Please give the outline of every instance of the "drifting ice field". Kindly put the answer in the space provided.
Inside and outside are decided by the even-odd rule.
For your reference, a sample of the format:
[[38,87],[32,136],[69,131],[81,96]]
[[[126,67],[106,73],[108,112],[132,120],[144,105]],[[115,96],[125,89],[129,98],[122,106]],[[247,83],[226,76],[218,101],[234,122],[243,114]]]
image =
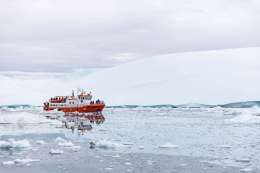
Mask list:
[[[4,109],[0,110],[0,160],[1,162],[0,171],[11,172],[21,169],[25,170],[29,167],[36,171],[44,165],[52,165],[59,164],[55,169],[59,172],[66,170],[70,173],[70,168],[79,169],[85,164],[80,162],[85,159],[87,163],[94,163],[89,165],[93,172],[102,172],[106,171],[119,172],[158,172],[159,167],[162,173],[175,169],[179,172],[184,172],[185,167],[189,173],[194,167],[203,172],[215,172],[237,170],[250,172],[259,170],[260,140],[260,108],[235,109],[223,108],[219,107],[213,108],[170,108],[164,107],[158,108],[145,107],[125,108],[108,108],[103,112],[106,119],[104,123],[99,125],[93,125],[93,129],[83,135],[61,128],[61,122],[57,120],[51,120],[44,118],[45,115],[40,108],[28,108],[24,110]],[[172,161],[172,167],[168,169],[164,169],[164,163],[168,159]],[[96,145],[95,149],[89,149],[89,141],[94,141]],[[146,166],[143,167],[134,162],[144,162]],[[76,164],[73,159],[77,159],[80,164]],[[58,112],[52,114],[58,116]],[[99,168],[94,166],[99,164]]]

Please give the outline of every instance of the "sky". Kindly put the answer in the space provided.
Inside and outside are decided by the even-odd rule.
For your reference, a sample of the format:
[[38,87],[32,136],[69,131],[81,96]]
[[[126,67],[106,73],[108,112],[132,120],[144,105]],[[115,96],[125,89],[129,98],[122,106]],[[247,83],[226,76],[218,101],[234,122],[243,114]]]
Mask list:
[[158,0],[54,0],[0,0],[0,71],[27,71],[50,72],[66,72],[83,68],[92,69],[115,66],[119,64],[143,58],[146,58],[179,52],[252,47],[260,46],[260,0]]

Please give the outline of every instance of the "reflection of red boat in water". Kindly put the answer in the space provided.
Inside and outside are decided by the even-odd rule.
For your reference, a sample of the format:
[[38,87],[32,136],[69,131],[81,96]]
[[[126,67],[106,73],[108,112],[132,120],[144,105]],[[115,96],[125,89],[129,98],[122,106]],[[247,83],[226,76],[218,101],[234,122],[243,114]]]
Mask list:
[[80,113],[87,113],[91,112],[96,113],[101,113],[105,106],[104,102],[99,100],[99,99],[93,102],[91,93],[87,93],[83,91],[79,91],[81,92],[76,96],[75,96],[73,91],[71,96],[57,96],[53,98],[52,98],[47,102],[44,103],[44,110],[47,111],[56,110],[61,111],[65,113],[73,113],[71,112]]

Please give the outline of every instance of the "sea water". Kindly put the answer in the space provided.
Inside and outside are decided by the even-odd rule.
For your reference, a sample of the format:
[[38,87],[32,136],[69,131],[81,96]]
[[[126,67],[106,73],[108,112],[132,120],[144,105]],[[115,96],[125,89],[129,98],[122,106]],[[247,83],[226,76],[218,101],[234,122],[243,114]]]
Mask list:
[[[103,152],[112,152],[114,157],[120,157],[120,153],[146,153],[162,155],[185,156],[199,158],[201,163],[206,162],[218,165],[227,166],[232,166],[251,170],[260,168],[259,164],[260,160],[260,108],[231,108],[223,108],[219,107],[211,108],[182,108],[160,107],[137,107],[126,107],[108,108],[104,110],[105,122],[102,124],[92,124],[93,129],[83,134],[79,132],[72,132],[71,130],[62,128],[62,122],[58,119],[49,119],[45,118],[46,114],[39,108],[13,109],[2,109],[0,112],[0,160],[3,165],[35,164],[41,160],[49,159],[53,155],[61,155],[67,152],[77,152],[89,147],[89,142],[95,142],[95,150]],[[58,117],[62,116],[59,112],[52,113]]]

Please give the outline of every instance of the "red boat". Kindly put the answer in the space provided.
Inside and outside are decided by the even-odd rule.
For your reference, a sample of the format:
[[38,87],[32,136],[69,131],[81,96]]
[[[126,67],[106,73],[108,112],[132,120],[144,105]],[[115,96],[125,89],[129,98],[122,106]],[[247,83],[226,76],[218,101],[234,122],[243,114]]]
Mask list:
[[87,93],[84,91],[80,91],[78,95],[76,96],[74,95],[74,91],[73,91],[71,96],[57,96],[53,98],[49,99],[49,101],[45,102],[44,105],[43,109],[46,111],[56,110],[61,111],[65,113],[96,113],[94,112],[101,113],[105,106],[105,103],[99,99],[95,101],[91,99],[93,98],[92,97],[91,93]]

